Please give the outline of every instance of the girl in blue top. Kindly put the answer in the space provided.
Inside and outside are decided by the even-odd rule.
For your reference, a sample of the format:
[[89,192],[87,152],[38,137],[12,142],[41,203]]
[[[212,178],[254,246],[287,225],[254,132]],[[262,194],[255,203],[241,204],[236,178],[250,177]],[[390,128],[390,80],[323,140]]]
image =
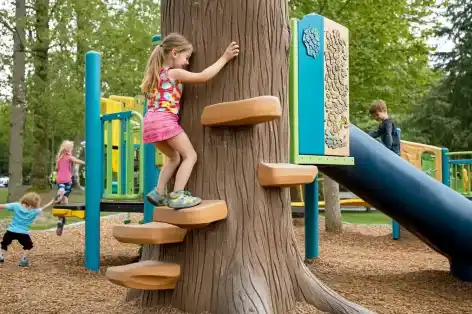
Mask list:
[[29,192],[22,197],[19,202],[16,203],[0,204],[0,209],[6,209],[13,212],[12,220],[8,227],[7,231],[4,235],[1,243],[0,264],[3,264],[5,259],[8,247],[11,244],[13,240],[17,240],[23,247],[23,255],[18,266],[25,267],[29,266],[28,258],[30,250],[33,248],[33,243],[29,234],[29,228],[33,222],[42,211],[54,203],[54,199],[44,206],[40,208],[41,198],[37,193]]

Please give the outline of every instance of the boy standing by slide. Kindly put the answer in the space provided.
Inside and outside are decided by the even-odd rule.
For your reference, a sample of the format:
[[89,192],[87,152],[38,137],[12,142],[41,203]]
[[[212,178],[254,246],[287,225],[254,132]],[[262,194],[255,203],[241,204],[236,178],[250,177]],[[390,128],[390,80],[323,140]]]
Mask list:
[[370,108],[369,112],[372,118],[380,122],[378,129],[368,134],[374,138],[380,138],[382,143],[389,149],[398,155],[400,155],[400,140],[396,125],[388,115],[387,106],[383,100],[375,100],[372,104]]

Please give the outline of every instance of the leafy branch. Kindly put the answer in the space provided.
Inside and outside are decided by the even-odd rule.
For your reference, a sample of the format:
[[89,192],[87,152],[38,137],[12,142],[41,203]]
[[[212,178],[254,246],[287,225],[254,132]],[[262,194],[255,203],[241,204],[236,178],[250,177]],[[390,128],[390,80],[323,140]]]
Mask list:
[[21,51],[25,51],[25,45],[23,41],[22,36],[20,35],[18,30],[17,27],[14,27],[9,24],[7,20],[6,21],[7,16],[4,12],[0,12],[0,23],[6,27],[12,34],[13,36],[17,36],[20,42],[21,50]]

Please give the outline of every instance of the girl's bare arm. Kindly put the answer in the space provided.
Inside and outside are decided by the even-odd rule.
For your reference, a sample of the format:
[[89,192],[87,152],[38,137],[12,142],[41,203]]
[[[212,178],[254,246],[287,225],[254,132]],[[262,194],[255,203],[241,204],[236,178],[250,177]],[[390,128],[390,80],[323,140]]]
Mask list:
[[169,70],[169,77],[174,80],[180,81],[183,83],[190,83],[194,84],[203,83],[208,81],[218,74],[222,68],[226,65],[226,63],[235,57],[239,54],[239,46],[233,41],[228,47],[223,55],[213,64],[201,72],[197,73],[190,72],[182,69],[173,69]]
[[40,208],[41,210],[42,211],[47,208],[54,204],[55,203],[55,199],[52,199],[50,202]]
[[71,158],[70,158],[72,162],[83,165],[85,165],[85,162],[75,157],[71,156]]

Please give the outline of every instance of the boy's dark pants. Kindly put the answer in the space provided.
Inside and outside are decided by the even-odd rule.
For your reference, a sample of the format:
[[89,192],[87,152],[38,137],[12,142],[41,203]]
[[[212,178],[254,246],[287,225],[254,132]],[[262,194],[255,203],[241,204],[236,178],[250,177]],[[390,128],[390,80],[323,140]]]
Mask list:
[[13,240],[17,240],[23,247],[24,250],[31,250],[33,247],[33,243],[29,234],[17,233],[9,231],[7,231],[4,235],[1,244],[1,249],[7,251],[8,247],[13,241]]

